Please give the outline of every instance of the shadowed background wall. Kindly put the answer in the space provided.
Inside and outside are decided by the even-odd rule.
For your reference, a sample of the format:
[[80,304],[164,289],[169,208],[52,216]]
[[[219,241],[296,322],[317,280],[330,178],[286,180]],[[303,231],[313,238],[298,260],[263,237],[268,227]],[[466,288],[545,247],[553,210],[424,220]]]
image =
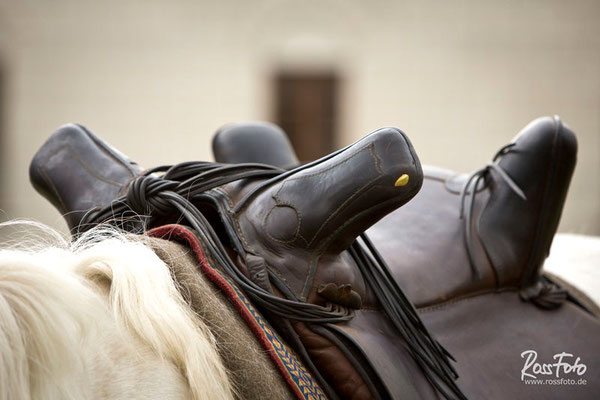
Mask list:
[[0,0],[0,135],[1,157],[0,206],[3,218],[31,217],[64,230],[65,226],[57,212],[32,189],[28,181],[28,163],[45,138],[65,122],[79,122],[145,166],[195,159],[211,160],[210,142],[213,132],[226,122],[276,118],[276,77],[283,72],[305,74],[334,73],[337,80],[334,147],[341,147],[380,127],[392,125],[403,129],[411,138],[422,162],[467,172],[485,165],[499,146],[505,144],[529,121],[541,115],[559,114],[578,135],[580,147],[578,164],[560,230],[600,235],[600,1],[421,1],[412,3],[396,1],[285,1],[281,0],[237,1],[86,1]]

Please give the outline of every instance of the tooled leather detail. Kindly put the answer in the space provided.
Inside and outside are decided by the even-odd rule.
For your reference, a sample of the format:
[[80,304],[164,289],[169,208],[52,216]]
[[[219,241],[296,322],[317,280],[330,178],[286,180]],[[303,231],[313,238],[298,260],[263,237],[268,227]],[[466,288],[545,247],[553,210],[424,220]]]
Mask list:
[[232,212],[233,206],[233,201],[229,193],[223,187],[220,187],[213,189],[213,190],[219,193],[224,197],[227,202],[229,206],[228,213],[234,217],[232,219],[235,225],[238,236],[242,241],[244,245],[248,251],[254,252],[248,241],[242,231],[240,227],[239,220],[239,214],[235,214]]
[[[251,268],[248,266],[250,275],[253,280],[256,276],[260,280],[264,279],[259,273],[264,272],[267,281],[263,283],[257,282],[259,285],[265,289],[269,288],[272,293],[272,288],[268,276],[269,273],[277,275],[280,281],[284,283],[291,292],[291,288],[286,279],[276,268],[273,268],[261,257],[253,255],[258,254],[252,247],[242,231],[239,221],[240,214],[235,214],[232,210],[234,207],[234,203],[230,193],[225,187],[222,186],[211,190],[218,193],[224,198],[227,203],[229,208],[227,211],[231,216],[237,232],[238,236],[242,241],[248,253],[247,252],[244,256],[245,261],[248,257],[255,259],[261,259],[263,262],[264,270],[260,268]],[[251,263],[255,266],[256,263]]]
[[[124,184],[121,182],[117,182],[105,177],[101,175],[87,164],[85,160],[84,160],[74,151],[70,145],[66,145],[65,148],[71,157],[77,160],[77,161],[90,175],[99,180],[108,184],[116,186],[120,188]],[[130,175],[133,177],[134,175],[126,168]],[[61,150],[60,148],[56,153]]]
[[[339,206],[335,210],[323,223],[319,228],[313,237],[310,244],[311,244],[318,235],[329,222],[329,221],[335,217],[348,205],[353,202],[355,198],[364,192],[370,189],[374,182],[378,180],[382,176],[380,175],[370,181],[353,192],[351,196]],[[326,237],[323,242],[328,243],[330,238],[334,236],[339,232],[339,228],[331,234]]]
[[[310,247],[325,227],[355,200],[359,196],[367,192],[382,175],[381,160],[376,153],[374,144],[368,144],[342,160],[322,170],[297,177],[290,177],[279,185],[271,196],[275,203],[265,215],[261,222],[265,236],[274,242],[286,244],[290,244],[298,240],[302,241],[305,248]],[[360,187],[356,189],[322,222],[308,240],[302,234],[301,230],[304,223],[302,213],[294,202],[282,199],[281,194],[285,186],[291,182],[298,181],[322,175],[364,153],[368,148],[370,157],[376,176]],[[279,207],[288,207],[296,213],[297,219],[294,234],[284,238],[275,236],[269,228],[271,214]],[[306,300],[314,278],[320,256],[327,247],[323,246],[313,255],[305,266],[305,275],[301,290],[298,294],[302,300]],[[239,221],[239,215],[234,215],[237,233],[250,251],[250,245],[242,231]],[[321,242],[326,244],[348,224],[344,224],[336,229]],[[229,196],[222,192],[229,200]],[[357,215],[363,215],[364,211]]]
[[[307,178],[321,175],[347,162],[361,154],[367,147],[373,161],[373,165],[378,174],[375,178],[372,179],[364,185],[358,188],[341,204],[321,223],[310,239],[304,238],[299,232],[299,236],[306,241],[307,247],[310,247],[321,232],[331,220],[338,216],[341,211],[352,202],[355,198],[376,181],[384,174],[379,165],[380,159],[376,154],[373,144],[364,146],[348,157],[329,167],[317,172],[300,176],[295,178],[290,178],[280,184],[279,188],[272,196],[277,205],[286,205],[295,208],[300,216],[301,214],[297,207],[290,201],[281,200],[280,193],[285,185],[291,182],[302,180]],[[328,235],[323,242],[327,243],[332,235]],[[298,230],[300,233],[301,224],[299,224]]]
[[381,167],[382,161],[380,157],[375,153],[373,145],[370,145],[369,148],[371,156],[375,161],[375,167],[380,174],[383,175],[384,173]]
[[[381,170],[377,166],[378,157],[375,156],[374,144],[362,148],[351,156],[339,163],[321,172],[322,173],[349,160],[363,152],[364,148],[369,148],[369,152],[373,160],[373,164],[379,174],[364,185],[354,191],[342,204],[338,206],[320,226],[308,244],[309,247],[325,226],[359,195],[369,190],[374,182],[380,179],[382,175]],[[347,225],[345,224],[335,230],[323,240],[324,244],[316,255],[309,264],[306,275],[301,295],[302,300],[307,298],[315,276],[319,258],[324,251],[331,238],[337,235]],[[349,220],[353,220],[366,212],[365,210]],[[312,174],[313,177],[319,174]]]
[[[268,276],[269,273],[277,275],[280,281],[284,283],[291,292],[291,288],[286,279],[276,268],[272,268],[262,257],[255,256],[251,253],[258,254],[249,243],[240,226],[239,219],[239,214],[233,213],[234,203],[231,195],[224,185],[220,187],[212,189],[221,195],[227,203],[229,208],[227,211],[233,218],[232,219],[239,237],[242,241],[247,251],[250,252],[245,255],[245,259],[250,256],[258,259],[259,257],[263,262],[264,270],[257,268],[252,271],[248,271],[253,280],[256,277],[261,280],[264,278],[259,273],[264,272],[266,280],[264,283],[256,282],[265,289],[270,288],[269,292],[273,292]],[[258,275],[253,276],[253,273]]]
[[[300,238],[308,245],[305,238],[300,235],[300,229],[302,222],[302,216],[300,212],[297,207],[290,203],[281,203],[273,206],[265,216],[263,223],[264,230],[268,237],[272,240],[277,242],[286,244],[294,242],[296,239]],[[269,222],[273,212],[280,208],[288,208],[294,211],[296,216],[296,228],[292,238],[287,239],[275,237],[270,231],[271,224]]]

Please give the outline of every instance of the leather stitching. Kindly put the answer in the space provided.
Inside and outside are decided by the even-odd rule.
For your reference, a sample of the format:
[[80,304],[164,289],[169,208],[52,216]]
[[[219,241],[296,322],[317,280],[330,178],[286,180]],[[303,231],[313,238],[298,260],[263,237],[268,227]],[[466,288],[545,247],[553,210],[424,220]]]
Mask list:
[[[305,282],[303,286],[303,297],[307,296],[309,290],[313,285],[314,278],[318,264],[318,259],[329,243],[332,237],[333,237],[343,230],[347,224],[343,224],[342,226],[323,239],[323,245],[315,258],[311,259],[310,263],[310,267],[307,271]],[[381,178],[382,174],[380,174],[361,187],[354,191],[350,197],[339,206],[335,210],[321,225],[311,240],[309,244],[310,245],[329,221],[337,215],[348,203],[353,201],[355,197],[365,191],[369,190],[373,187],[373,183]],[[373,156],[373,151],[370,151],[375,167],[376,167],[377,158]],[[358,214],[351,220],[355,219],[369,211],[369,209]],[[355,154],[355,155],[360,153],[364,148]],[[368,146],[372,147],[373,145]]]
[[[234,223],[239,236],[242,241],[248,250],[252,252],[255,252],[252,247],[247,240],[240,227],[239,222],[239,215],[236,215],[231,212],[231,209],[228,209],[229,213],[232,214]],[[216,190],[223,195],[230,206],[231,207],[233,207],[233,202],[229,195],[229,193],[224,190],[218,190],[222,188],[218,188],[214,189]]]
[[[353,154],[322,170],[314,172],[310,174],[305,174],[301,176],[293,178],[289,178],[284,181],[281,186],[285,185],[285,183],[297,180],[301,180],[306,178],[320,175],[349,161],[356,156],[361,153],[364,149],[368,147],[373,146],[373,144],[366,144],[359,149]],[[280,188],[278,191],[279,192]]]
[[107,178],[100,175],[95,171],[82,159],[77,155],[70,145],[66,145],[65,148],[73,158],[77,160],[86,171],[91,175],[97,179],[108,184],[114,185],[120,188],[123,184]]
[[[263,228],[268,237],[272,240],[281,243],[291,243],[297,239],[299,235],[301,223],[301,216],[300,212],[294,205],[290,204],[276,204],[267,212],[263,220]],[[285,240],[276,238],[270,234],[267,225],[267,220],[273,211],[279,207],[287,207],[292,209],[296,213],[297,219],[297,225],[295,233],[292,239]]]
[[508,292],[517,292],[520,290],[516,287],[511,286],[498,289],[494,289],[468,295],[461,297],[450,299],[444,302],[428,306],[420,307],[422,308],[417,307],[417,311],[421,314],[444,309],[456,304],[473,301],[485,296],[491,296],[500,294]]
[[[310,243],[312,243],[317,236],[327,223],[338,214],[341,210],[343,208],[356,197],[364,191],[370,190],[370,186],[371,186],[384,175],[382,171],[377,167],[377,161],[379,158],[376,154],[375,150],[373,149],[374,145],[369,145],[370,153],[373,159],[373,162],[376,169],[380,174],[355,191],[339,206],[336,209],[324,222],[314,236]],[[330,239],[340,231],[340,229],[343,229],[344,224],[329,235],[324,239],[324,243],[328,243]],[[366,210],[356,215],[353,219],[355,219],[359,216],[363,215],[365,212],[369,212],[369,210]]]
[[223,195],[228,204],[230,208],[233,208],[234,207],[233,202],[228,191],[224,188],[226,187],[221,186],[214,189],[216,191],[217,191]]
[[[374,153],[374,144],[369,144],[371,145],[365,146],[349,157],[319,172],[288,180],[283,182],[278,189],[276,193],[272,196],[278,204],[286,204],[292,207],[293,205],[288,202],[284,202],[279,198],[279,194],[286,183],[295,180],[300,180],[309,177],[317,176],[347,162],[356,156],[362,153],[367,148],[369,148],[375,169],[379,172],[379,176],[373,179],[366,184],[356,190],[339,206],[328,217],[319,227],[306,246],[311,246],[316,238],[328,223],[345,207],[362,191],[379,179],[383,174],[377,164],[378,157]],[[328,236],[325,240],[329,240]]]
[[90,140],[92,140],[100,149],[104,153],[109,157],[116,161],[127,169],[132,178],[135,177],[136,173],[133,169],[130,164],[124,162],[115,150],[110,146],[106,143],[100,140],[94,135],[85,127],[76,123],[76,126],[83,130]]
[[380,157],[375,153],[373,144],[372,143],[369,147],[369,149],[371,156],[375,161],[375,168],[382,176],[384,173],[381,167],[382,161]]
[[[339,206],[335,210],[323,223],[315,234],[311,240],[310,245],[331,219],[336,218],[338,213],[341,213],[342,209],[346,207],[350,203],[359,195],[364,191],[368,190],[375,182],[381,178],[381,176],[377,176],[377,177],[368,182],[353,192],[351,196],[347,199]],[[324,240],[326,243],[338,230],[335,231],[335,232],[327,236]]]

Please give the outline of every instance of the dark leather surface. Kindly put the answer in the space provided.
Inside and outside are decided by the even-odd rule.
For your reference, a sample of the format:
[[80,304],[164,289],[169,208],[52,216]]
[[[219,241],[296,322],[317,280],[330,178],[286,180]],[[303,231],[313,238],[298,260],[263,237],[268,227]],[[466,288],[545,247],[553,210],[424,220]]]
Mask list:
[[[460,294],[496,287],[496,282],[490,266],[483,262],[475,266],[481,271],[481,279],[473,282],[472,273],[463,240],[464,232],[464,222],[459,219],[460,205],[460,195],[447,192],[444,181],[425,177],[422,189],[412,202],[406,204],[402,212],[395,212],[385,218],[373,227],[367,233],[385,259],[396,279],[411,300],[418,306],[426,305],[443,301]],[[478,252],[478,259],[485,261],[485,256]],[[479,196],[480,201],[486,201]]]
[[[417,306],[433,304],[461,295],[505,287],[525,287],[535,284],[557,228],[576,160],[577,143],[574,135],[558,118],[544,117],[532,121],[512,140],[516,144],[497,162],[526,194],[527,200],[520,199],[493,170],[488,173],[486,179],[478,185],[471,227],[466,227],[464,220],[460,218],[461,194],[469,174],[459,174],[436,167],[424,167],[424,183],[422,189],[411,202],[381,220],[367,232],[391,268],[398,282]],[[273,152],[286,153],[280,156],[290,161],[296,158],[292,149],[278,145],[286,138],[282,130],[276,130],[269,137],[259,136],[262,148],[249,154],[253,161],[266,162]],[[247,142],[255,130],[238,125],[230,140],[222,140],[215,144],[217,161],[222,153],[237,153],[239,157],[245,157],[246,149],[234,138],[243,137]],[[474,265],[469,258],[465,241],[466,228],[472,235],[470,248]]]
[[[418,192],[422,182],[421,166],[407,138],[399,131],[392,128],[387,128],[375,132],[334,157],[298,171],[261,191],[235,217],[247,252],[265,259],[267,264],[275,268],[284,276],[289,287],[300,298],[317,297],[313,281],[341,284],[351,284],[365,299],[367,296],[361,277],[345,257],[340,257],[339,253],[353,242],[359,234],[388,213],[404,204]],[[235,205],[246,192],[239,192],[239,183],[221,188],[227,193],[228,203]],[[396,179],[405,174],[410,177],[406,186],[395,186]],[[322,269],[318,264],[331,266]]]
[[[493,194],[481,216],[479,223],[479,233],[490,260],[498,273],[499,286],[504,286],[516,281],[520,287],[530,285],[537,279],[544,259],[548,256],[552,240],[557,229],[576,161],[577,143],[574,133],[560,121],[557,117],[537,119],[524,128],[514,140],[517,144],[512,151],[508,152],[498,163],[515,181],[524,191],[528,201],[520,201],[502,185],[489,189]],[[506,210],[514,210],[507,216]]]
[[70,229],[74,230],[85,213],[93,207],[104,206],[116,199],[123,186],[142,170],[139,166],[98,138],[81,125],[69,124],[58,129],[45,143],[35,155],[30,165],[30,180],[35,189],[55,206],[64,217]]
[[338,330],[352,340],[354,345],[362,351],[370,362],[372,368],[376,371],[387,391],[393,398],[404,399],[438,399],[438,394],[428,382],[419,367],[411,357],[402,341],[398,339],[397,333],[386,317],[382,315],[380,310],[364,308],[357,311],[353,319],[346,323],[341,323],[336,326]]
[[413,200],[404,207],[388,215],[367,232],[386,260],[398,282],[417,306],[425,306],[466,294],[505,287],[525,287],[535,283],[557,228],[576,159],[577,144],[574,134],[556,118],[538,118],[525,127],[513,141],[517,144],[497,162],[526,194],[527,200],[519,198],[493,170],[489,173],[484,190],[479,191],[475,198],[473,225],[469,228],[473,234],[473,256],[479,277],[473,275],[466,250],[464,220],[460,218],[460,193],[456,189],[466,177],[457,175],[444,177],[438,169],[431,172],[425,167],[423,188]]
[[[418,159],[407,137],[396,128],[384,128],[368,136],[341,152],[290,172],[272,182],[261,179],[243,179],[213,190],[212,195],[223,199],[232,216],[244,249],[239,267],[260,285],[279,293],[285,287],[285,296],[324,306],[331,303],[348,308],[368,307],[372,309],[371,319],[390,329],[391,325],[349,254],[344,251],[360,234],[379,219],[408,201],[417,193],[422,183],[422,170]],[[58,130],[37,153],[31,165],[32,181],[38,190],[52,201],[66,217],[71,228],[76,228],[84,212],[91,208],[109,205],[140,170],[128,160],[80,126],[70,125]],[[296,323],[300,338],[320,371],[343,398],[368,398],[382,390],[377,373],[368,372],[357,360],[365,361],[357,346],[339,346],[340,341],[347,343],[354,340],[349,334],[325,337],[312,328]],[[270,274],[280,277],[280,286],[273,289],[269,280],[264,278]],[[407,371],[414,369],[414,361],[408,357]],[[251,192],[262,185],[258,193]],[[390,389],[398,390],[397,384]]]
[[[565,351],[587,354],[598,345],[581,339],[591,335],[597,337],[599,323],[569,301],[557,310],[544,310],[520,300],[517,288],[530,286],[536,282],[556,230],[576,160],[577,144],[573,133],[556,118],[540,118],[527,125],[514,139],[515,145],[497,162],[524,192],[528,200],[520,199],[493,170],[478,186],[473,211],[473,225],[467,228],[460,217],[461,194],[469,176],[434,167],[424,167],[424,185],[413,200],[378,222],[368,233],[390,266],[396,279],[417,306],[438,305],[421,311],[426,323],[458,359],[459,385],[470,398],[564,398],[573,393],[575,398],[589,398],[597,386],[577,387],[527,386],[518,378],[524,362],[519,353],[530,348],[539,349],[540,357],[551,361],[552,355]],[[408,362],[392,340],[387,342],[385,319],[364,317],[376,315],[378,311],[362,309],[351,322],[338,325],[367,356],[390,394],[404,393],[405,398],[433,398],[436,394],[419,391],[431,389],[429,385],[406,383],[403,378],[418,382],[405,368]],[[473,233],[472,259],[476,262],[471,267],[464,238],[466,228]],[[598,357],[590,357],[590,365],[597,371]],[[481,295],[463,300],[458,299],[477,293]],[[507,293],[494,293],[508,288],[515,288]],[[478,274],[474,276],[472,268],[477,268]],[[471,195],[473,186],[465,194]]]
[[[393,128],[386,128],[375,132],[335,156],[294,171],[283,179],[268,185],[256,194],[236,213],[235,208],[250,191],[238,182],[220,188],[214,195],[223,197],[230,210],[246,253],[244,263],[262,266],[264,277],[270,271],[281,278],[290,294],[299,299],[321,305],[334,302],[346,307],[353,305],[352,296],[359,296],[359,306],[372,309],[371,322],[385,326],[391,333],[393,329],[348,253],[344,251],[364,230],[391,211],[404,204],[415,195],[421,186],[422,171],[419,161],[410,142],[402,132]],[[300,337],[321,372],[331,383],[342,398],[369,398],[374,394],[364,391],[365,384],[355,372],[347,368],[349,362],[329,340],[302,332]],[[410,390],[394,381],[388,372],[387,383],[395,397]],[[333,284],[333,289],[347,286],[349,294],[336,296],[319,290],[326,284]],[[402,351],[400,337],[381,339],[386,342],[395,341],[398,351]],[[397,179],[405,174],[409,176],[407,185],[396,186]],[[415,368],[414,361],[408,357],[406,371]],[[349,324],[349,332],[361,331],[360,327],[351,331],[360,318]],[[248,270],[251,277],[259,275],[260,271]],[[265,262],[256,262],[257,257]],[[367,351],[368,358],[374,356]]]
[[228,124],[219,129],[214,135],[212,145],[214,157],[218,163],[262,163],[284,168],[296,167],[299,162],[285,133],[276,125],[264,122],[250,122],[244,123]]
[[[426,169],[424,180],[419,162],[406,136],[394,128],[385,128],[334,155],[272,179],[243,179],[212,190],[209,194],[223,202],[243,248],[238,257],[239,268],[265,290],[323,306],[332,303],[355,312],[354,319],[333,325],[334,337],[299,321],[293,324],[294,330],[318,369],[343,399],[380,397],[429,399],[439,397],[417,366],[350,255],[345,249],[359,234],[380,219],[368,232],[390,266],[392,274],[418,307],[425,323],[456,358],[460,388],[472,398],[587,398],[598,391],[600,362],[596,352],[600,330],[599,322],[568,301],[556,310],[544,310],[520,299],[517,289],[537,282],[539,267],[554,235],[575,162],[576,143],[573,134],[556,119],[543,118],[527,126],[497,163],[527,195],[527,200],[521,200],[493,168],[475,195],[471,226],[465,227],[465,220],[459,218],[461,186],[468,178],[439,169]],[[64,213],[109,204],[139,169],[79,126],[69,126],[58,131],[33,159],[31,171],[32,183]],[[526,386],[519,378],[523,362],[520,353],[529,349],[537,349],[542,360],[564,351],[583,357],[589,371],[587,387]],[[465,228],[472,231],[472,266],[465,245]],[[403,173],[410,177],[406,186],[394,186]],[[76,226],[78,213],[70,219],[69,226]],[[277,280],[275,288],[267,275]],[[355,368],[360,361],[365,368]]]
[[[542,310],[532,304],[520,300],[517,292],[492,293],[443,304],[420,310],[421,317],[438,339],[457,359],[455,366],[459,375],[458,384],[469,399],[596,399],[600,389],[600,358],[597,353],[600,346],[600,325],[598,320],[573,304],[567,303],[555,310]],[[563,359],[572,365],[578,356],[587,367],[587,371],[580,376],[575,373],[559,373],[558,378],[587,379],[587,385],[562,385],[556,384],[528,385],[521,380],[521,373],[526,359],[520,356],[526,350],[536,350],[539,363],[554,363],[553,355],[567,352],[575,357]],[[552,375],[537,374],[538,379],[557,379],[554,369]],[[525,371],[532,372],[533,367]]]

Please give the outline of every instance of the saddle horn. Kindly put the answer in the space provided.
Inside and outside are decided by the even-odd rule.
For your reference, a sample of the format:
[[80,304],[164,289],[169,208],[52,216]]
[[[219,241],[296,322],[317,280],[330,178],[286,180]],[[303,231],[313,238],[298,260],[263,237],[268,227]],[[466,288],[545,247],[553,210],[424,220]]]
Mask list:
[[284,131],[277,125],[266,122],[251,122],[247,123],[236,123],[228,124],[220,128],[215,134],[212,141],[213,154],[217,162],[234,164],[245,163],[262,163],[286,169],[297,167],[299,162],[291,143]]
[[[257,236],[263,236],[271,248],[284,245],[302,248],[320,253],[326,251],[338,253],[348,248],[359,235],[387,214],[406,203],[419,191],[423,180],[422,166],[407,136],[396,128],[382,128],[343,150],[283,174],[263,184],[248,195],[236,207],[242,227]],[[250,209],[243,208],[250,201],[254,204]]]
[[31,183],[38,192],[53,204],[64,217],[71,232],[75,231],[85,214],[92,208],[106,206],[116,199],[128,182],[142,171],[141,167],[97,137],[84,127],[77,124],[68,124],[59,128],[41,147],[35,155],[30,165],[29,173]]

